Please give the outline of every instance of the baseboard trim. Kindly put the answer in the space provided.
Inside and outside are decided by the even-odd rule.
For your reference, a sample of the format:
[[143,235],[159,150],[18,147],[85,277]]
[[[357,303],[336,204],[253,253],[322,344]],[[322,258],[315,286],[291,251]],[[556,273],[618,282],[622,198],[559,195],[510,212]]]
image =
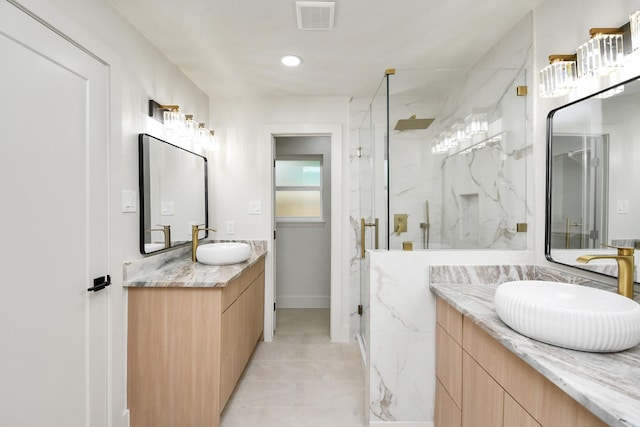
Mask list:
[[283,296],[277,295],[277,308],[331,308],[331,298],[328,296]]

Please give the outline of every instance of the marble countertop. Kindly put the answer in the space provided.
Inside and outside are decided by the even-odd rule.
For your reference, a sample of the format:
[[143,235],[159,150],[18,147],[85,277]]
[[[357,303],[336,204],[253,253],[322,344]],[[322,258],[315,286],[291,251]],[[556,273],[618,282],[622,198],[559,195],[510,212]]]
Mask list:
[[[183,248],[147,257],[139,260],[124,263],[124,287],[224,287],[246,269],[253,265],[266,255],[266,241],[241,241],[251,245],[251,257],[246,261],[238,264],[217,266],[200,264],[191,260],[191,247]],[[200,244],[210,243],[210,241],[205,241]]]
[[[496,271],[485,276],[493,276],[494,282],[489,284],[486,277],[481,283],[465,280],[464,275],[444,273],[444,266],[437,266],[435,271],[432,266],[430,285],[432,291],[474,322],[499,342],[564,391],[610,426],[640,426],[640,345],[626,351],[615,353],[590,353],[570,350],[550,345],[530,339],[512,330],[497,317],[493,303],[495,291],[499,284],[509,280],[518,280]],[[537,279],[550,280],[544,273],[551,269],[537,269],[529,265],[520,272],[521,279]],[[598,284],[592,286],[614,291],[611,286]]]

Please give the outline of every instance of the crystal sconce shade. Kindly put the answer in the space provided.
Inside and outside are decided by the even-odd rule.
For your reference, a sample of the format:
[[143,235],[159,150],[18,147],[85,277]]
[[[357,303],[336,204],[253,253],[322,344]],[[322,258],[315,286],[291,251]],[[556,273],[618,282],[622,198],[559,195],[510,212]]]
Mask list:
[[432,154],[445,154],[454,149],[463,149],[485,137],[489,127],[488,122],[487,113],[477,112],[467,116],[464,121],[456,123],[450,127],[449,131],[442,132],[436,139],[434,147],[432,149]]
[[165,131],[169,132],[173,132],[181,135],[184,131],[185,123],[185,117],[179,110],[179,106],[171,106],[171,109],[165,110],[163,114],[164,126]]
[[470,140],[469,135],[466,133],[464,123],[457,123],[452,126],[451,130],[453,142],[454,142],[456,146],[465,144]]
[[196,135],[198,127],[198,123],[193,119],[193,115],[186,115],[185,118],[185,123],[183,137],[187,139],[192,140]]
[[488,130],[488,121],[486,113],[474,113],[466,117],[464,121],[465,131],[467,135],[471,136],[486,133]]
[[619,67],[624,56],[623,43],[623,33],[620,29],[600,28],[592,28],[590,31],[591,39],[577,48],[578,77],[597,76],[607,75]]
[[540,71],[540,93],[541,97],[556,97],[564,95],[576,87],[576,77],[577,79],[576,62],[577,59],[576,55],[550,55],[549,60],[550,64]]
[[631,39],[632,45],[632,49],[633,51],[637,50],[640,46],[640,9],[629,16],[630,22]]

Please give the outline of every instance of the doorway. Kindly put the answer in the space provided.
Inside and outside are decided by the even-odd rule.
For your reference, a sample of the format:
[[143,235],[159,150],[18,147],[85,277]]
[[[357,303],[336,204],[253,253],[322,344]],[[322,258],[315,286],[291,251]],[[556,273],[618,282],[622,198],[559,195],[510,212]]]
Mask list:
[[349,262],[344,260],[344,256],[349,250],[349,236],[345,234],[349,227],[349,217],[343,214],[344,200],[347,194],[342,181],[345,175],[343,158],[346,154],[343,144],[343,125],[338,123],[333,124],[288,124],[266,125],[264,129],[264,140],[268,141],[272,148],[270,193],[267,212],[270,212],[270,222],[272,226],[272,240],[269,240],[266,264],[265,289],[265,307],[275,307],[265,310],[265,341],[271,341],[276,327],[275,309],[276,297],[276,261],[278,257],[276,250],[275,189],[274,170],[273,164],[275,160],[275,138],[285,136],[326,136],[330,138],[331,182],[331,211],[328,215],[331,220],[331,226],[330,237],[331,241],[330,296],[330,336],[332,342],[346,342],[350,341],[349,324],[349,309],[348,305],[349,297]]
[[608,135],[590,135],[554,134],[554,140],[562,143],[554,145],[552,156],[553,179],[552,184],[552,197],[553,215],[551,219],[551,248],[575,249],[600,248],[601,244],[608,244],[608,210],[609,140]]
[[276,307],[284,309],[299,308],[330,308],[331,304],[331,136],[276,136],[275,141],[275,170],[274,181],[276,232]]

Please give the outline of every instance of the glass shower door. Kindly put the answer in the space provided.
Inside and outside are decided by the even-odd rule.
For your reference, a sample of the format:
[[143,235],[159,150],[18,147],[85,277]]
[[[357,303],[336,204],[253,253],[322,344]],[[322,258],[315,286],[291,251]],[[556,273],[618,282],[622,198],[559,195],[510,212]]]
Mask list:
[[360,223],[358,245],[359,250],[360,288],[360,303],[358,310],[360,317],[360,337],[363,348],[367,350],[369,333],[368,329],[369,321],[369,279],[368,274],[369,260],[366,254],[366,249],[388,249],[387,241],[388,231],[387,219],[388,215],[388,175],[387,171],[388,115],[387,105],[388,75],[383,80],[374,98],[370,104],[367,114],[359,129],[359,189]]

